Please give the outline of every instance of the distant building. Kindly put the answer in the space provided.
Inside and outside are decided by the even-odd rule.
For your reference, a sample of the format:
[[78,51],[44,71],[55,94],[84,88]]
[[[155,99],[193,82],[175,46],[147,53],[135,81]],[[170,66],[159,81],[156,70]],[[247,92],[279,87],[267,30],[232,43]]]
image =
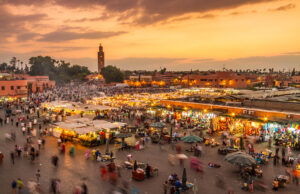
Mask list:
[[153,77],[153,80],[157,82],[162,82],[166,85],[170,85],[177,76],[177,74],[169,72],[166,72],[163,74],[157,72]]
[[181,83],[192,86],[205,87],[226,88],[245,88],[250,85],[252,84],[251,80],[248,76],[244,75],[240,75],[236,73],[232,72],[208,72],[210,73],[201,74],[197,74],[187,75],[182,78]]
[[294,75],[296,76],[292,76],[292,80],[288,83],[288,87],[289,86],[300,88],[300,75]]
[[100,43],[98,54],[98,74],[100,74],[101,70],[104,66],[104,53],[102,45]]
[[30,88],[31,92],[35,93],[38,92],[42,92],[47,89],[54,88],[55,86],[55,81],[49,80],[49,76],[31,76],[27,74],[19,74],[13,75],[15,74],[0,73],[0,96],[3,97],[23,97],[27,96],[28,92],[28,88]]
[[0,80],[0,97],[23,97],[27,95],[27,90],[28,92],[27,85],[27,80]]
[[139,75],[141,76],[137,75],[131,75],[133,76],[129,76],[129,80],[132,81],[143,81],[151,83],[152,81],[152,76],[144,75]]

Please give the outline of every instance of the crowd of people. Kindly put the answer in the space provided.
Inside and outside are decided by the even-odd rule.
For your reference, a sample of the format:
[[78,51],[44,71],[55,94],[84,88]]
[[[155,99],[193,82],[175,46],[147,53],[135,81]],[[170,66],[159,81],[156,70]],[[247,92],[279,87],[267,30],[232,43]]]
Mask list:
[[[111,88],[96,88],[92,85],[83,85],[74,87],[60,87],[41,93],[31,94],[27,101],[18,100],[11,102],[7,102],[2,105],[3,110],[0,116],[0,128],[12,128],[11,132],[6,134],[5,138],[10,148],[10,161],[12,165],[19,161],[29,161],[34,165],[38,165],[41,152],[46,152],[47,148],[46,144],[47,136],[51,134],[48,126],[40,115],[44,110],[39,107],[42,102],[48,102],[60,100],[85,102],[83,101],[98,95],[97,92],[102,92],[109,96],[126,93],[145,92],[155,93],[172,91],[169,89],[163,89],[155,88],[149,89]],[[223,146],[230,147],[237,147],[241,150],[248,150],[248,154],[253,156],[257,160],[259,164],[263,164],[261,160],[263,153],[256,153],[254,147],[257,142],[245,141],[243,137],[237,141],[227,135],[220,138],[217,133],[212,134],[206,133],[210,123],[206,120],[197,124],[190,120],[186,119],[181,120],[169,115],[152,115],[146,112],[146,108],[136,109],[129,106],[124,106],[117,109],[113,109],[99,113],[102,119],[119,122],[124,122],[144,130],[144,134],[137,142],[139,146],[135,147],[138,151],[140,147],[144,147],[153,133],[150,129],[152,124],[156,122],[164,123],[168,131],[160,128],[154,131],[160,134],[160,146],[169,143],[175,147],[177,156],[183,154],[183,150],[177,142],[179,136],[185,136],[190,132],[204,139],[204,136],[211,136],[207,139],[210,145],[218,146],[217,139],[223,140]],[[274,137],[275,147],[275,155],[270,154],[268,158],[270,161],[273,157],[273,166],[279,165],[279,152],[281,148],[281,164],[287,168],[286,173],[295,184],[299,183],[297,171],[298,160],[292,157],[292,148],[299,143],[297,138],[293,136],[286,136],[283,138]],[[119,166],[115,164],[113,160],[109,160],[109,165],[101,165],[99,169],[102,180],[107,180],[111,184],[115,186],[121,174],[121,170]],[[196,169],[197,172],[203,171],[203,163],[201,163],[199,158],[203,156],[203,149],[200,143],[191,146],[188,150],[195,157],[191,158],[191,167]],[[182,186],[177,174],[173,173],[163,185],[164,193],[179,193]],[[58,154],[51,155],[51,162],[54,168],[58,168],[60,163],[61,158],[65,155],[67,142],[62,139],[58,138]],[[97,162],[102,154],[97,148],[93,149],[88,148],[85,153],[86,162],[94,161]],[[53,176],[49,184],[50,193],[61,193],[62,180]],[[251,176],[244,179],[242,188],[253,192],[255,181],[255,169],[253,167]],[[12,192],[15,193],[29,187],[24,184],[22,178],[17,178],[11,181]],[[35,176],[35,183],[32,190],[37,193],[41,192],[40,183],[43,178],[43,170],[38,167]],[[87,184],[83,182],[73,188],[73,194],[88,194],[88,189]],[[76,157],[75,146],[71,144],[69,153],[72,157]],[[5,160],[9,160],[1,151],[0,146],[0,165]],[[128,191],[128,185],[124,184],[121,189],[124,194]],[[184,166],[184,158],[178,158],[180,166]],[[169,155],[171,164],[174,165],[174,159],[175,155]],[[208,168],[215,168],[218,164],[210,163]],[[274,190],[278,189],[276,180],[274,180],[273,185]],[[148,166],[145,170],[148,178],[150,172]],[[114,152],[104,153],[109,155],[113,159]],[[21,144],[17,138],[22,138],[25,143]],[[128,127],[123,132],[130,132]],[[273,146],[271,142],[268,146]],[[168,135],[168,139],[164,138]]]

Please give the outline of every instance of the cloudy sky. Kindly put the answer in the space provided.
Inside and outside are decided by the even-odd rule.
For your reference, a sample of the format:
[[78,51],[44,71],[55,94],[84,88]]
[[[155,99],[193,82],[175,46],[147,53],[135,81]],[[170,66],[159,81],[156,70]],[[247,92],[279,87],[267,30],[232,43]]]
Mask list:
[[198,69],[202,70],[227,68],[240,69],[271,67],[285,69],[296,68],[300,71],[300,0],[146,0],[0,0],[0,62],[7,61],[13,56],[25,61],[31,56],[48,55],[58,59],[63,59],[74,64],[86,65],[92,70],[96,70],[98,45],[102,43],[105,51],[106,65],[115,65],[123,69],[157,69],[164,67],[170,70],[183,70]]

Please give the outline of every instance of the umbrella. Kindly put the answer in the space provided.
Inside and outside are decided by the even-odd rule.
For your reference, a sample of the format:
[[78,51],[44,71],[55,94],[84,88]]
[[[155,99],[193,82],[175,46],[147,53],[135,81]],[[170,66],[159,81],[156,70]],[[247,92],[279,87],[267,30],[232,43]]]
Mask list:
[[187,187],[186,185],[187,179],[186,170],[184,167],[182,178],[182,187],[185,191]]
[[164,128],[165,126],[165,124],[161,122],[158,122],[151,124],[151,127],[160,128]]
[[176,157],[179,159],[188,159],[188,157],[184,154],[176,154]]
[[114,136],[117,138],[127,138],[132,136],[132,134],[130,133],[120,133]]
[[203,138],[193,135],[189,135],[189,136],[182,137],[181,140],[187,143],[194,143],[198,142],[203,141]]
[[232,164],[242,166],[249,166],[255,164],[256,164],[256,162],[254,158],[253,157],[242,152],[237,152],[233,153],[227,154],[225,158],[223,159],[225,160]]

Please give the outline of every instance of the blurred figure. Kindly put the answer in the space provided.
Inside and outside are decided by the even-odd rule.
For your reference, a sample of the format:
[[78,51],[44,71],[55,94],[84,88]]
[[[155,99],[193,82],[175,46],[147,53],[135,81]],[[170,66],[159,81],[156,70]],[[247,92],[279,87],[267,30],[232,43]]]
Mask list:
[[102,180],[105,180],[107,176],[108,171],[106,167],[107,166],[101,165],[100,167],[100,171]]
[[17,183],[14,179],[11,184],[12,189],[12,193],[15,194],[16,194],[17,184]]
[[2,152],[0,152],[0,166],[2,164],[4,156]]
[[36,175],[37,183],[39,186],[40,182],[40,176],[41,178],[40,170],[38,168]]
[[216,186],[222,189],[225,189],[225,183],[222,178],[217,175],[216,178],[215,182]]
[[171,154],[169,154],[168,157],[169,162],[173,167],[175,164],[175,155]]
[[55,155],[53,156],[52,157],[52,164],[56,167],[57,167],[59,158]]
[[88,189],[86,184],[84,182],[81,186],[81,190],[82,190],[81,194],[88,194]]
[[14,152],[11,152],[10,155],[12,164],[14,165],[15,161],[14,163],[15,156]]
[[56,194],[57,192],[57,186],[56,179],[52,179],[50,185],[50,193],[52,193]]
[[74,145],[72,145],[70,151],[69,152],[71,156],[74,156],[75,154],[75,149]]
[[167,194],[168,188],[168,181],[165,181],[163,184],[163,186],[164,194]]
[[85,153],[85,156],[87,160],[90,158],[90,150],[88,148]]
[[75,186],[73,193],[74,194],[81,194],[81,187],[77,186]]
[[64,154],[65,154],[65,148],[66,150],[65,146],[65,145],[66,144],[62,143],[61,148],[61,153]]

